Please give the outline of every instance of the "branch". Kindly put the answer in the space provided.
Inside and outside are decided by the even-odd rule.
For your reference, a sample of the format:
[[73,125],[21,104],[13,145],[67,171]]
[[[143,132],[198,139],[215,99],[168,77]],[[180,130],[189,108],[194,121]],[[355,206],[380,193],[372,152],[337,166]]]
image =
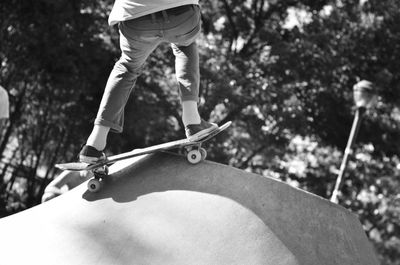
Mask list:
[[232,9],[229,7],[232,6],[228,4],[227,0],[223,0],[223,3],[225,7],[226,13],[229,23],[230,23],[233,34],[231,38],[230,39],[230,45],[231,51],[235,52],[236,54],[236,51],[233,51],[233,42],[238,39],[239,35],[239,31],[238,31],[235,23],[233,17]]
[[267,145],[261,145],[258,149],[254,150],[248,157],[243,160],[242,161],[237,167],[241,169],[248,167],[249,162],[259,153],[265,149],[266,147],[267,149]]

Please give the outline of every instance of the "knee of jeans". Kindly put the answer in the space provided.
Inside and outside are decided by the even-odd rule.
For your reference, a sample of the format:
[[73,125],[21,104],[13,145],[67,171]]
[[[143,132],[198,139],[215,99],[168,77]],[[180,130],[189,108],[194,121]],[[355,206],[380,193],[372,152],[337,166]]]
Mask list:
[[131,74],[138,75],[141,73],[143,67],[141,66],[143,65],[139,65],[132,60],[123,56],[116,62],[116,63],[114,67],[117,71],[122,72],[127,72]]
[[200,31],[195,34],[191,36],[189,36],[186,38],[184,38],[176,40],[176,43],[177,45],[186,47],[191,45],[192,44],[196,42],[196,40],[200,34]]

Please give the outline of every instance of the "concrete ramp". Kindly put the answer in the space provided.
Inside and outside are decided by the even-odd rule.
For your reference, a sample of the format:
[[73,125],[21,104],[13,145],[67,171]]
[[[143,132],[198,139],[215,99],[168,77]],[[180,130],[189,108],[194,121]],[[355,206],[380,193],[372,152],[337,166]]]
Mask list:
[[101,191],[95,194],[87,192],[85,183],[68,193],[48,202],[12,216],[0,219],[0,263],[9,265],[16,264],[29,264],[52,265],[57,264],[90,265],[129,264],[148,265],[212,265],[216,264],[259,265],[377,265],[378,262],[357,218],[348,211],[323,199],[274,180],[208,161],[192,166],[183,157],[161,153],[113,165],[110,170],[112,174]]

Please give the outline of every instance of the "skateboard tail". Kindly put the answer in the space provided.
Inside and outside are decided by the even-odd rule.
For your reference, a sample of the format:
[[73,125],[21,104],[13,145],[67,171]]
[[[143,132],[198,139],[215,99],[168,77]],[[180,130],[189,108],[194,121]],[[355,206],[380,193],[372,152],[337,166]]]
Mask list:
[[61,169],[61,170],[78,171],[85,171],[98,168],[108,164],[109,162],[107,159],[99,164],[90,164],[79,162],[75,162],[59,164],[56,164],[55,167]]
[[89,165],[89,164],[78,162],[70,162],[72,163],[56,164],[55,167],[62,170],[64,170],[78,171],[85,170]]

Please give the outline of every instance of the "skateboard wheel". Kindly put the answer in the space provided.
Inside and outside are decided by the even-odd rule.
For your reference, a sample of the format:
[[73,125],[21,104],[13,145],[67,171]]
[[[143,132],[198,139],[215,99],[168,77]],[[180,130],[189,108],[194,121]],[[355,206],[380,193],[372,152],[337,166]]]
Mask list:
[[189,151],[187,155],[187,157],[188,161],[192,164],[196,164],[200,162],[202,160],[202,156],[201,151],[195,149],[190,151]]
[[202,148],[199,149],[199,150],[201,154],[201,160],[205,160],[207,156],[207,152],[206,149]]
[[87,183],[87,187],[90,192],[94,192],[94,193],[99,191],[101,189],[102,185],[102,184],[99,179],[94,178],[94,179],[89,180],[88,185]]

